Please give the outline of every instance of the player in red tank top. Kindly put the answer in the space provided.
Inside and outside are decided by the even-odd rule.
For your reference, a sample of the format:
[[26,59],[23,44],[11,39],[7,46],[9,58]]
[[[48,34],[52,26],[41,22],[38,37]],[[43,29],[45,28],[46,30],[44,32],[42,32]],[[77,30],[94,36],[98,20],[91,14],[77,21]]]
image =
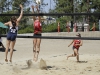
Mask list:
[[79,49],[80,45],[76,45],[81,43],[81,40],[76,39],[75,41],[74,39],[74,42],[73,46],[77,49]]
[[[34,31],[34,35],[33,36],[37,37],[41,37],[42,28],[41,25],[41,17],[39,16],[37,17],[33,16],[33,21],[34,21],[33,25]],[[38,59],[38,57],[40,50],[41,38],[34,38],[33,41],[33,55],[34,53],[33,57],[33,61],[35,61],[35,63]],[[36,9],[39,14],[39,10],[37,4],[36,7],[32,6],[33,14],[34,12],[34,8],[36,8]]]
[[39,20],[35,20],[34,25],[34,34],[39,34],[37,33],[42,32],[41,22],[40,24]]
[[[68,46],[68,47],[73,44],[73,48],[74,54],[72,54],[68,56],[67,55],[67,59],[70,57],[76,57],[77,58],[77,62],[79,62],[79,55],[78,50],[79,52],[79,47],[82,46],[83,43],[82,40],[78,39],[76,39],[72,41]],[[81,39],[81,34],[79,32],[76,36],[80,37]]]

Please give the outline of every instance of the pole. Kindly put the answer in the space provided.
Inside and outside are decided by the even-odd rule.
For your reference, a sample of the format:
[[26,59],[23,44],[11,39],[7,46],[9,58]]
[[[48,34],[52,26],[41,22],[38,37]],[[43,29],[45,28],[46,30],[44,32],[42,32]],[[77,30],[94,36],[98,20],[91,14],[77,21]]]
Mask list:
[[99,19],[99,32],[100,30],[100,17]]
[[[74,7],[73,12],[75,13],[75,0],[73,0],[73,5]],[[75,15],[74,16],[74,24],[75,22]]]
[[[89,24],[89,14],[87,18],[88,22],[87,20],[88,24],[88,32],[90,27]],[[87,12],[89,13],[89,0],[87,0],[88,8]]]
[[60,32],[60,23],[58,21],[58,32]]

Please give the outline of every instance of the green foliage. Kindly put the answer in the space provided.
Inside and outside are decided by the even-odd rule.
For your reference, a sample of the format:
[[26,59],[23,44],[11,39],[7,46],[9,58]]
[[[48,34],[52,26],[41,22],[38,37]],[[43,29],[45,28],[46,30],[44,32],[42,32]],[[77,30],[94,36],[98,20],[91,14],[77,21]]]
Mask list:
[[6,34],[6,29],[4,28],[0,28],[0,34]]
[[68,17],[65,16],[58,18],[56,23],[54,23],[47,25],[43,25],[42,28],[43,32],[58,32],[58,21],[60,24],[60,32],[66,32],[66,25],[67,21],[71,21],[71,17]]
[[72,13],[73,11],[73,1],[71,0],[72,1],[66,0],[57,0],[57,2],[56,9],[55,9],[57,13]]
[[25,33],[33,33],[33,26],[32,25],[28,26],[28,25],[22,29],[19,29],[18,33],[20,34]]
[[45,32],[57,32],[57,24],[55,23],[48,25],[43,25],[42,27],[42,31]]

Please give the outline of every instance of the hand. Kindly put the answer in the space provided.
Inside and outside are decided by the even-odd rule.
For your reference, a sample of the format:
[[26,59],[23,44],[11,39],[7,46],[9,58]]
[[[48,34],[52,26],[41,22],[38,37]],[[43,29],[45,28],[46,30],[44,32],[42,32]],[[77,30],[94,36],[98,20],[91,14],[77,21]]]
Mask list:
[[70,45],[67,46],[70,47]]
[[20,3],[20,6],[19,4],[20,8],[24,8],[23,7]]
[[34,8],[34,5],[30,6],[33,8]]
[[38,5],[34,6],[37,8],[35,9],[38,9]]

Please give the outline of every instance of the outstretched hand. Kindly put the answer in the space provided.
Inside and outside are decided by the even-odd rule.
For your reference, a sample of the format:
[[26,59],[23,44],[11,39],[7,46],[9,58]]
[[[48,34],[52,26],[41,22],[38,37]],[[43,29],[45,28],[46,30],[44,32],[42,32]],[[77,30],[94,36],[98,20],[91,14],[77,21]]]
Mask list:
[[35,9],[38,9],[38,5],[34,6],[37,8]]
[[24,8],[23,7],[20,3],[20,6],[19,4],[20,8]]
[[33,8],[34,8],[34,5],[30,6]]
[[70,45],[67,46],[70,47]]

